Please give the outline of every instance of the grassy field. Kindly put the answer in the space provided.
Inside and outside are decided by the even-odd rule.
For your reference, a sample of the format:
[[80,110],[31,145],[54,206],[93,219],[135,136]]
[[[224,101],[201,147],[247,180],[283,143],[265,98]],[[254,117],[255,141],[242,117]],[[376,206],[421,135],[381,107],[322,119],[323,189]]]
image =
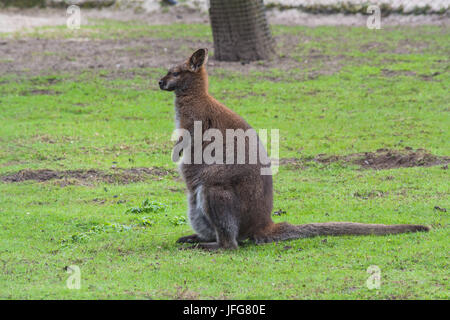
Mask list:
[[[185,218],[186,207],[185,188],[171,160],[171,134],[174,128],[173,94],[158,90],[157,81],[166,71],[163,63],[117,70],[109,66],[72,70],[20,68],[17,58],[0,58],[0,64],[14,66],[0,75],[0,299],[399,299],[449,299],[449,246],[448,211],[450,207],[447,163],[449,154],[449,29],[436,26],[386,28],[378,31],[353,27],[273,27],[279,54],[272,62],[257,62],[245,65],[212,62],[210,66],[210,90],[213,95],[245,118],[254,128],[279,129],[281,167],[274,179],[274,209],[283,212],[273,220],[295,223],[346,221],[393,224],[398,223],[425,224],[433,228],[431,232],[377,237],[322,237],[256,246],[248,243],[236,251],[211,253],[197,250],[181,250],[175,239],[192,232]],[[148,26],[138,22],[131,24],[103,20],[81,29],[76,35],[63,28],[42,28],[32,32],[0,35],[10,45],[33,43],[86,37],[98,42],[139,40],[125,50],[132,61],[148,50],[138,45],[140,41],[170,41],[176,53],[158,57],[161,61],[185,58],[198,45],[213,47],[209,25]],[[379,149],[389,150],[396,155],[411,155],[411,161],[400,167],[390,165],[378,170],[351,162],[349,156],[365,152],[382,153]],[[377,265],[381,271],[381,287],[370,291],[366,285],[367,267]],[[81,290],[67,289],[69,265],[77,265],[81,271]],[[31,56],[44,62],[61,57],[57,49],[36,49]]]

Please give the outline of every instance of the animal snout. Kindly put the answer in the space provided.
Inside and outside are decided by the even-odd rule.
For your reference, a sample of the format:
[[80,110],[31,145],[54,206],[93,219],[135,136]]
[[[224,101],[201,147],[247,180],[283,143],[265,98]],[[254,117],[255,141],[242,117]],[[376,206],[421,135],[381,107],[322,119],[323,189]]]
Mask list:
[[158,81],[160,89],[163,89],[164,85],[164,81],[163,80],[159,80],[159,83]]

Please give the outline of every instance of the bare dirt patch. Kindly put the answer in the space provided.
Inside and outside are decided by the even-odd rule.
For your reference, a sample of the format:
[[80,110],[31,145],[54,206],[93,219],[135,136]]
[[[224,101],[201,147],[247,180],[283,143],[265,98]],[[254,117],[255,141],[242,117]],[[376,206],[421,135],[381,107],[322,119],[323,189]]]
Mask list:
[[[167,68],[183,61],[196,49],[200,47],[213,48],[213,42],[194,39],[166,39],[146,38],[130,39],[126,38],[113,40],[75,39],[29,39],[23,40],[7,39],[0,48],[0,54],[5,59],[0,65],[0,74],[37,75],[41,76],[62,73],[79,74],[86,71],[93,72],[107,70],[107,75],[101,75],[108,78],[133,78],[138,75],[143,76],[149,76],[148,68]],[[295,36],[287,34],[275,36],[276,42],[280,44],[277,49],[278,53],[273,59],[262,62],[226,62],[210,59],[208,63],[209,74],[221,76],[223,69],[244,74],[256,71],[263,75],[265,71],[270,71],[275,68],[283,70],[289,73],[286,77],[293,80],[302,80],[315,78],[321,75],[333,74],[339,71],[346,62],[342,57],[335,57],[324,55],[318,55],[314,52],[306,53],[300,57],[293,58],[292,54],[298,45],[307,40],[301,35]],[[279,76],[270,78],[271,72],[265,77],[275,81],[280,80]],[[48,52],[53,54],[36,54],[42,52]]]
[[4,182],[11,183],[32,180],[40,182],[45,182],[53,180],[57,180],[61,186],[76,184],[77,185],[89,185],[95,183],[105,182],[107,183],[126,184],[144,181],[150,179],[160,179],[165,176],[175,174],[175,172],[171,170],[159,167],[152,167],[148,168],[143,167],[139,168],[130,168],[126,169],[122,168],[115,168],[110,172],[95,169],[83,170],[72,170],[60,171],[48,169],[33,170],[29,169],[25,169],[18,172],[1,176],[0,179]]
[[[45,75],[61,73],[78,74],[87,70],[108,70],[108,77],[117,78],[131,78],[137,75],[145,76],[148,72],[147,68],[164,68],[182,61],[194,50],[200,47],[214,48],[212,41],[196,39],[165,39],[144,37],[136,39],[125,38],[119,39],[92,39],[88,38],[54,39],[34,39],[24,35],[22,38],[8,37],[0,41],[0,75],[5,74]],[[210,59],[208,66],[211,75],[220,74],[221,69],[235,71],[244,74],[254,71],[264,72],[269,71],[264,77],[275,81],[280,80],[278,76],[271,76],[271,69],[280,69],[286,72],[286,78],[294,81],[312,79],[322,75],[335,74],[352,59],[356,63],[355,58],[323,54],[319,51],[298,53],[298,47],[311,40],[305,34],[276,34],[277,54],[271,61],[257,62],[222,62]],[[83,9],[83,24],[95,23],[95,19],[104,18],[122,21],[140,21],[147,24],[184,23],[209,23],[207,14],[201,14],[191,9],[170,8],[170,12],[144,13],[139,14],[130,11],[98,10]],[[66,15],[65,10],[43,10],[31,9],[23,11],[8,10],[0,14],[0,20],[13,22],[6,25],[21,26],[17,21],[32,21],[36,18],[36,25],[31,23],[30,27],[46,25],[45,19],[50,20],[49,25],[54,25],[55,20],[65,23]],[[307,20],[304,13],[289,20],[283,13],[269,15],[270,23],[275,24],[300,25],[327,25],[326,20],[338,25],[345,19],[341,16],[335,17],[331,16],[309,15]],[[409,42],[403,45],[405,53],[427,51],[427,43]],[[365,25],[366,16],[351,17],[359,22],[349,25]],[[361,50],[380,50],[383,46],[377,42]],[[450,19],[441,17],[439,21],[449,21]],[[424,23],[431,18],[424,16]],[[11,31],[2,28],[0,23],[0,31]]]
[[377,190],[374,190],[370,191],[359,191],[354,193],[353,196],[359,198],[367,200],[368,199],[385,197],[389,195],[389,193],[384,191]]
[[381,74],[386,77],[390,77],[407,76],[416,77],[426,81],[434,81],[441,82],[441,80],[438,80],[434,78],[442,73],[440,72],[436,72],[429,74],[417,74],[416,72],[407,70],[399,70],[381,69]]
[[450,157],[444,156],[436,156],[429,153],[423,149],[418,149],[414,151],[409,148],[401,151],[396,150],[380,149],[374,152],[357,153],[343,156],[320,154],[313,158],[305,159],[307,158],[288,158],[280,159],[280,165],[290,165],[296,168],[301,168],[306,167],[308,162],[312,161],[323,164],[330,164],[336,162],[340,162],[344,164],[355,164],[360,166],[365,169],[383,170],[387,169],[413,167],[426,167],[450,163]]
[[388,77],[407,76],[416,76],[416,73],[412,71],[400,70],[396,70],[382,69],[381,71],[383,76]]
[[23,91],[19,94],[23,96],[36,95],[58,95],[62,93],[59,91],[50,90],[46,89],[32,89],[34,90],[27,91]]

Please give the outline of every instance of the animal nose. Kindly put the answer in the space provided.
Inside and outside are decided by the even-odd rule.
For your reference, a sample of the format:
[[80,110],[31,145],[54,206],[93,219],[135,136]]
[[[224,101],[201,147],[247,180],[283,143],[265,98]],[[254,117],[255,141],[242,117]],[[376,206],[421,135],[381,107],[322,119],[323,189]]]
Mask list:
[[159,86],[162,87],[163,85],[163,80],[159,80]]

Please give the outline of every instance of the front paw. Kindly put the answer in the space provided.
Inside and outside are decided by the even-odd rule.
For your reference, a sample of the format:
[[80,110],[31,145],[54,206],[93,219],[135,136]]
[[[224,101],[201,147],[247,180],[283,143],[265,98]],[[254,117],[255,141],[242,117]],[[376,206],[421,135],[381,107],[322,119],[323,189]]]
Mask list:
[[194,234],[192,235],[181,237],[175,242],[180,243],[197,243],[201,242],[201,239],[197,236],[199,235]]

